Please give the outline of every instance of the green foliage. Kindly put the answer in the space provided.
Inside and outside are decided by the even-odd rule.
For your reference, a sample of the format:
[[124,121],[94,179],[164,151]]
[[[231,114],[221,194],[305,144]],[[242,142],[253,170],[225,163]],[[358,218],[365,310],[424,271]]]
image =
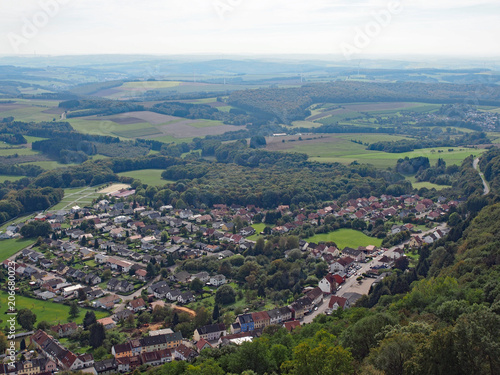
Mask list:
[[24,329],[28,331],[34,330],[33,329],[34,325],[36,321],[37,317],[35,313],[29,309],[20,309],[17,314],[16,319],[19,325]]
[[215,301],[217,304],[224,305],[230,304],[235,302],[236,294],[233,288],[229,285],[221,285],[217,290],[215,296]]

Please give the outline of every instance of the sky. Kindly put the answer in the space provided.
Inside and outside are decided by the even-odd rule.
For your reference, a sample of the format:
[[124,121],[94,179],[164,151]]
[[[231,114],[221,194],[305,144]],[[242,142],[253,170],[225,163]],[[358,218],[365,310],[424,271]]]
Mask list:
[[0,0],[0,55],[144,54],[168,55],[175,54],[235,54],[246,55],[259,54],[276,55],[283,54],[340,55],[347,59],[374,56],[380,57],[389,56],[422,55],[452,57],[495,58],[500,56],[500,1],[496,0],[15,0]]

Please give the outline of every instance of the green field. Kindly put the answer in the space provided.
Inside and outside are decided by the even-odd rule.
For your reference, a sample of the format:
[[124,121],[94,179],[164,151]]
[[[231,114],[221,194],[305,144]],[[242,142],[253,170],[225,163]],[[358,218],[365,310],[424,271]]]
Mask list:
[[441,190],[445,188],[452,187],[448,185],[439,185],[429,182],[426,181],[422,182],[416,182],[415,177],[407,177],[405,178],[411,182],[413,187],[416,189],[424,188],[431,189],[433,188],[437,190]]
[[92,200],[102,195],[96,192],[103,188],[99,186],[91,186],[93,187],[76,188],[68,189],[64,189],[64,198],[56,205],[50,208],[50,211],[55,211],[64,209],[67,210],[76,205],[81,207],[88,206],[92,203]]
[[4,156],[15,155],[15,154],[20,155],[39,155],[39,153],[28,148],[24,147],[19,147],[21,148],[4,148],[0,149],[0,156]]
[[118,87],[118,89],[122,88],[127,89],[136,89],[153,90],[157,89],[175,87],[179,86],[180,82],[176,81],[139,81],[135,82],[125,82],[122,86]]
[[407,157],[412,158],[420,156],[428,157],[431,164],[435,164],[437,159],[441,158],[449,165],[460,165],[464,159],[471,155],[478,155],[485,151],[485,149],[480,149],[461,147],[455,147],[431,148],[415,150],[411,152],[401,153],[389,153],[378,151],[366,150],[366,146],[351,142],[349,139],[358,140],[364,143],[372,143],[382,139],[390,141],[404,139],[404,137],[383,135],[365,134],[351,134],[338,137],[332,137],[307,141],[288,142],[283,146],[274,146],[268,144],[267,148],[271,150],[276,149],[288,152],[296,152],[308,154],[310,160],[322,162],[338,162],[344,164],[349,164],[355,161],[366,164],[371,164],[378,168],[383,168],[394,167],[398,159]]
[[335,242],[338,248],[342,249],[346,247],[350,247],[356,249],[360,246],[366,246],[371,245],[380,246],[382,242],[382,239],[367,236],[362,232],[350,229],[340,229],[333,232],[326,233],[322,234],[317,234],[313,236],[306,239],[309,242],[319,243],[320,242]]
[[[31,310],[36,314],[37,318],[36,324],[42,321],[46,321],[54,325],[59,323],[63,324],[68,322],[70,306],[69,306],[22,296],[16,294],[16,309],[18,310],[26,308]],[[0,310],[0,314],[2,317],[7,317],[6,312],[8,307],[7,302],[7,293],[1,290],[0,295],[1,299]],[[74,321],[78,324],[82,324],[85,314],[88,309],[82,309],[81,307],[79,316]],[[101,311],[91,310],[94,311],[97,319],[100,319],[109,316],[109,313]],[[7,324],[6,319],[4,318],[2,323],[2,327]]]
[[140,180],[144,184],[155,186],[162,186],[169,183],[174,183],[174,181],[167,180],[161,179],[161,174],[165,169],[146,169],[144,170],[139,170],[126,172],[118,173],[119,176],[123,176],[130,177]]
[[259,238],[263,236],[259,234],[264,230],[264,229],[266,226],[266,224],[262,223],[255,223],[257,224],[252,224],[251,227],[253,227],[256,231],[256,233],[255,234],[248,237],[246,237],[250,240],[255,241]]
[[33,244],[36,241],[32,239],[25,239],[12,239],[0,240],[0,262],[2,262],[19,251]]
[[13,182],[21,179],[27,177],[25,176],[16,176],[4,175],[0,175],[0,183],[2,183],[6,181],[10,181]]

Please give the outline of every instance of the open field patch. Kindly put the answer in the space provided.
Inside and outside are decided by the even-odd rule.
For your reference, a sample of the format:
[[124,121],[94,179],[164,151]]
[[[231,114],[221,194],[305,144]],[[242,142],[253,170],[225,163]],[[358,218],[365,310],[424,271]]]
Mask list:
[[[120,189],[125,189],[130,188],[130,185],[126,184],[113,184],[100,190],[96,192],[99,194],[104,194],[116,192],[122,190]],[[134,172],[130,172],[128,173],[132,173]]]
[[4,175],[0,175],[0,183],[2,183],[6,181],[10,181],[12,182],[17,181],[23,178],[28,177],[26,176],[20,176]]
[[[18,295],[16,297],[16,307],[18,310],[23,309],[29,309],[35,312],[38,321],[35,324],[42,321],[46,321],[52,325],[68,323],[70,306],[41,300]],[[80,312],[78,317],[73,320],[78,324],[82,324],[84,316],[89,309],[80,308]],[[108,312],[94,310],[97,319],[100,319],[109,316]],[[0,306],[0,312],[1,316],[7,316],[5,313],[8,307],[6,303]],[[7,300],[7,293],[4,291],[0,291],[0,296],[3,302]],[[5,318],[2,324],[2,328],[7,325],[7,321]]]
[[118,173],[119,176],[123,176],[130,177],[140,180],[144,184],[155,186],[162,186],[169,183],[174,183],[174,181],[169,180],[165,180],[161,178],[161,174],[165,169],[145,169],[143,170],[138,170],[126,172]]
[[12,239],[0,240],[0,262],[2,262],[18,252],[19,251],[33,244],[36,240],[30,239],[19,238],[21,239]]
[[142,138],[149,137],[154,135],[163,134],[161,131],[154,127],[147,127],[149,128],[145,128],[132,130],[116,131],[112,133],[122,138]]
[[343,228],[332,232],[327,233],[317,234],[313,236],[306,239],[306,241],[311,242],[317,243],[322,242],[335,242],[338,248],[342,249],[346,247],[350,247],[356,249],[360,246],[366,246],[371,245],[380,246],[382,242],[382,239],[367,236],[362,232],[351,229],[347,229]]
[[485,149],[460,147],[455,148],[451,147],[447,147],[430,149],[421,149],[410,152],[402,153],[388,153],[380,151],[366,150],[366,145],[352,142],[351,139],[365,143],[372,143],[384,140],[387,141],[404,139],[405,137],[382,134],[353,134],[331,135],[312,134],[314,135],[302,135],[302,141],[297,140],[299,136],[272,137],[266,138],[268,150],[274,151],[297,152],[307,154],[311,160],[323,162],[338,162],[344,164],[349,164],[355,161],[362,163],[371,164],[378,168],[394,167],[398,159],[407,157],[412,158],[419,156],[424,156],[429,158],[431,164],[435,164],[438,158],[444,159],[447,164],[451,164],[460,165],[465,158],[472,154],[477,155],[485,151]]

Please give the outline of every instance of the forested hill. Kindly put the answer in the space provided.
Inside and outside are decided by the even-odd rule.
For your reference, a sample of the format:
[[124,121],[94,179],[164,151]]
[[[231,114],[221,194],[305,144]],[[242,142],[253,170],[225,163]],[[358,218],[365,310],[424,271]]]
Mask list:
[[228,100],[229,104],[251,111],[264,112],[286,123],[296,120],[300,120],[310,115],[306,109],[311,105],[317,103],[335,103],[405,101],[410,102],[414,101],[432,103],[453,103],[468,100],[472,97],[479,105],[500,105],[500,86],[472,85],[444,84],[443,83],[429,84],[410,82],[384,83],[376,83],[345,81],[339,81],[331,83],[323,83],[311,84],[296,88],[275,88],[239,91],[231,93]]

